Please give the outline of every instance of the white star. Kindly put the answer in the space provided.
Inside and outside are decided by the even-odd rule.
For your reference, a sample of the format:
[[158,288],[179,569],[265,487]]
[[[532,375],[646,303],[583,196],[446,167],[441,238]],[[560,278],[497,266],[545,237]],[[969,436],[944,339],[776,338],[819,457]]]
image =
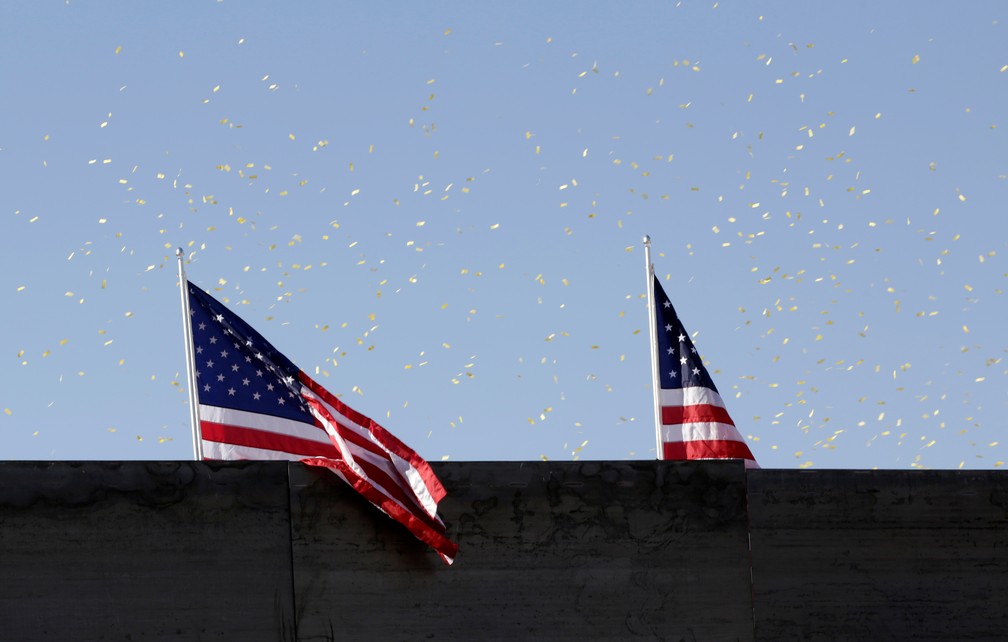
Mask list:
[[281,397],[279,398],[278,399],[278,404],[281,405],[281,406],[285,404],[285,400]]
[[686,364],[688,360],[687,357],[681,357],[680,359],[680,363],[683,365],[685,365]]
[[669,377],[673,379],[674,379],[677,377],[677,373],[674,371],[670,371],[669,373]]
[[272,383],[269,383],[267,386],[267,390],[269,391],[273,391],[274,389],[274,387]]
[[682,342],[686,339],[685,335],[684,335],[680,333],[679,337],[678,335],[678,339],[681,343]]
[[698,368],[694,368],[692,372],[693,372],[694,375],[699,375],[699,371],[700,372]]
[[223,382],[225,377],[224,376],[223,374],[219,374],[217,377],[217,380],[221,382]]
[[671,355],[674,354],[674,349],[670,347],[669,347],[667,351],[667,354]]
[[214,365],[214,361],[212,360],[208,360],[207,362],[207,366],[208,368],[212,368]]
[[226,350],[222,350],[220,354],[222,358],[227,358],[228,354],[228,351]]
[[261,396],[260,393],[256,392],[253,396],[253,399],[258,401],[259,400]]
[[205,392],[209,392],[211,388],[212,387],[208,384],[205,384],[204,389]]
[[250,385],[250,381],[248,378],[244,378],[242,381],[242,382],[244,386],[248,386]]
[[205,330],[206,326],[206,324],[202,322],[198,325],[198,329],[202,331],[203,330]]
[[665,329],[667,332],[671,332],[673,328],[674,327],[670,324],[667,324],[665,328]]
[[217,340],[218,339],[214,336],[211,336],[209,340],[209,343],[212,344],[216,344]]
[[229,396],[234,396],[236,392],[234,388],[232,387],[233,388],[229,388],[228,391]]
[[202,354],[203,350],[202,346],[197,346],[196,349],[196,354]]

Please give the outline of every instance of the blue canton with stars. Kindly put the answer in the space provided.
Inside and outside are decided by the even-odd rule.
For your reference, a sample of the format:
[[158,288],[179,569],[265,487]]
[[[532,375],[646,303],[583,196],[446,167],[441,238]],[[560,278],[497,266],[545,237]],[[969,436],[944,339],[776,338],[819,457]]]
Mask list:
[[188,287],[198,394],[200,404],[234,409],[281,417],[312,424],[314,420],[300,394],[299,368],[277,350],[248,324],[211,296],[189,282]]
[[662,389],[697,387],[705,387],[717,391],[715,386],[692,342],[669,299],[661,286],[659,280],[655,276],[654,284],[658,347],[660,384]]

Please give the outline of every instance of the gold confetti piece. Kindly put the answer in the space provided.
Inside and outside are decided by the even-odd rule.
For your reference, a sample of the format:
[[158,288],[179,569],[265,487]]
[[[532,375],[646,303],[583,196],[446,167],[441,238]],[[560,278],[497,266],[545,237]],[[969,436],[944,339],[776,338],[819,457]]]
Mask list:
[[178,53],[179,59],[184,58],[184,52],[180,50]]
[[5,414],[9,416],[12,415],[12,411],[8,408],[5,408],[4,411]]
[[920,56],[915,54],[912,59],[912,64],[917,64],[920,60]]

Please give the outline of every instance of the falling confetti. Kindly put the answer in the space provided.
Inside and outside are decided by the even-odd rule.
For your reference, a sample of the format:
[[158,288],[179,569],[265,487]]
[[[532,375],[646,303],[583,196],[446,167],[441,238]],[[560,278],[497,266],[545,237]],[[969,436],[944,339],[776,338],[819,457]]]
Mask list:
[[[407,27],[391,23],[333,40],[323,7],[275,16],[276,33],[299,33],[298,48],[262,37],[261,24],[228,2],[206,7],[158,8],[124,40],[102,43],[84,85],[46,51],[87,51],[86,34],[101,33],[100,11],[74,5],[41,5],[28,11],[39,25],[64,20],[71,9],[80,28],[64,42],[30,24],[7,44],[38,64],[12,70],[8,85],[39,87],[12,108],[18,126],[0,146],[7,173],[8,263],[22,268],[7,283],[9,405],[4,414],[12,435],[32,435],[39,425],[76,425],[75,432],[47,433],[11,456],[48,458],[54,441],[65,458],[186,457],[186,383],[181,360],[175,248],[182,247],[189,278],[242,308],[283,349],[305,360],[337,390],[372,404],[364,410],[434,459],[553,459],[654,457],[641,234],[653,235],[656,265],[743,432],[763,467],[992,468],[1008,458],[996,428],[1005,411],[1006,348],[996,327],[1008,283],[1004,223],[996,214],[1008,175],[999,158],[1005,61],[989,57],[1001,45],[995,28],[964,31],[956,24],[993,25],[998,18],[985,6],[963,6],[956,22],[925,11],[910,26],[895,9],[878,12],[869,33],[850,11],[823,25],[765,3],[745,9],[687,4],[602,9],[596,24],[575,27],[560,9],[545,8],[534,39],[521,19],[503,17],[490,35],[478,18],[435,8]],[[156,416],[135,440],[108,427]],[[188,24],[206,24],[208,36],[197,43],[183,36]],[[658,42],[647,54],[614,43]],[[183,34],[165,52],[163,33]],[[388,55],[406,61],[392,68],[378,63]],[[122,406],[115,418],[93,409]]]

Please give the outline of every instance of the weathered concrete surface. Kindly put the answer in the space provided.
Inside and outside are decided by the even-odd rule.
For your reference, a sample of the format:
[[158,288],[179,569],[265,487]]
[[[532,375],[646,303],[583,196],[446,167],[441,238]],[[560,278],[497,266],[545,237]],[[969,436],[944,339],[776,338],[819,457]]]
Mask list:
[[312,640],[512,639],[817,640],[862,639],[1001,640],[1008,629],[1008,476],[1005,472],[744,470],[740,462],[630,462],[440,463],[433,466],[449,491],[440,511],[461,552],[452,568],[329,472],[295,463],[0,462],[0,640]]
[[1008,478],[1001,472],[936,471],[821,471],[765,470],[749,472],[749,508],[752,536],[756,631],[758,640],[1004,640],[1008,635]]
[[449,567],[397,525],[365,503],[328,471],[292,466],[292,523],[298,630],[301,640],[524,639],[575,640],[591,639],[752,640],[753,632],[745,502],[745,471],[740,462],[494,462],[433,465],[449,493],[439,511],[461,550],[453,567]]
[[7,462],[0,465],[0,640],[37,640],[294,640],[287,464],[240,462],[222,464],[126,462],[49,463]]

